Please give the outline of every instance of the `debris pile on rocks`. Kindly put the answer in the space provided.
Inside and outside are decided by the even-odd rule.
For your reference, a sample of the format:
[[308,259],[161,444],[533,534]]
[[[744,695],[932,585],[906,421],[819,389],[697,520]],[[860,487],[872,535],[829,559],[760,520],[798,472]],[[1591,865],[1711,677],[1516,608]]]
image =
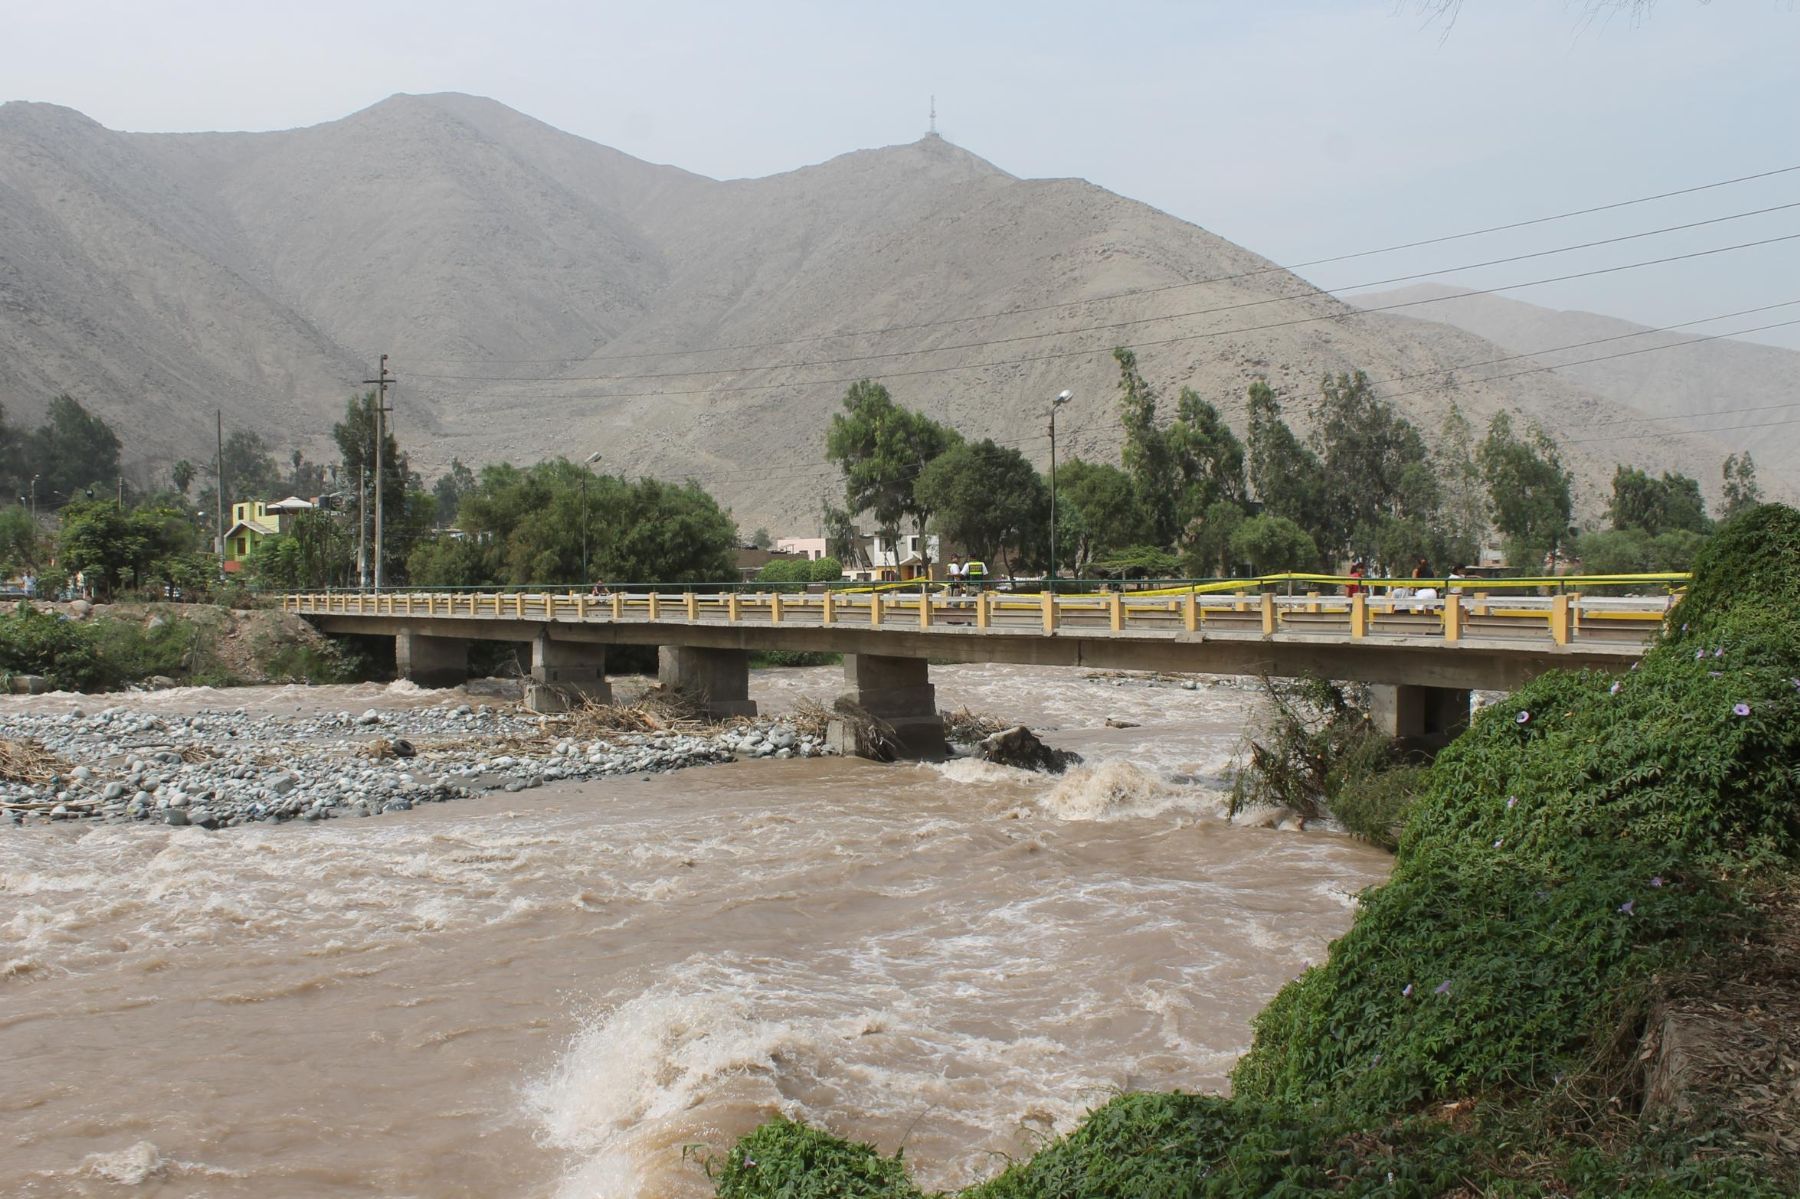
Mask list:
[[171,715],[124,708],[9,717],[10,740],[0,741],[0,809],[11,824],[83,820],[223,828],[249,823],[377,815],[491,791],[517,792],[557,781],[652,773],[744,757],[811,757],[830,753],[823,739],[779,720],[741,721],[727,726],[604,734],[507,709],[449,703],[432,707],[288,716],[256,715],[242,708]]
[[1069,766],[1082,762],[1081,756],[1073,751],[1057,750],[1046,745],[1022,724],[991,734],[974,745],[974,756],[999,765],[1055,774],[1064,773]]

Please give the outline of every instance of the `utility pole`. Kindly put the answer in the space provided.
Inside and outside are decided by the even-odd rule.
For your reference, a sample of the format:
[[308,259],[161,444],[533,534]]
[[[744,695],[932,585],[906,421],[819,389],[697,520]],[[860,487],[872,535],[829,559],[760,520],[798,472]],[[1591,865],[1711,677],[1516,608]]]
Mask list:
[[1072,398],[1072,392],[1064,389],[1052,402],[1049,414],[1050,464],[1050,558],[1048,570],[1049,591],[1054,594],[1056,589],[1057,546],[1056,533],[1056,450],[1055,417],[1057,408],[1066,403]]
[[225,539],[225,486],[222,426],[222,408],[216,411],[216,435],[217,439],[216,458],[216,551],[220,558],[220,567],[222,572],[226,552]]
[[358,586],[360,590],[368,586],[367,529],[365,509],[365,500],[367,467],[364,463],[359,469],[358,504],[358,522],[359,526],[358,545]]
[[387,391],[391,378],[387,365],[389,355],[380,354],[378,377],[363,383],[376,385],[378,389],[375,411],[375,448],[374,452],[375,472],[374,536],[373,587],[379,592],[383,585],[384,472],[383,464]]

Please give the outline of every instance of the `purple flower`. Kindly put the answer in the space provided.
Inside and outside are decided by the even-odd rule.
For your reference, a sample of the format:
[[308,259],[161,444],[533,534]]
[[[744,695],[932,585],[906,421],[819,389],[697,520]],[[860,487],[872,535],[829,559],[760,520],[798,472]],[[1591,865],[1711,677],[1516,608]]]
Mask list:
[[1409,983],[1403,988],[1402,993],[1403,997],[1409,997],[1413,994],[1414,988],[1413,984]]
[[1723,672],[1717,671],[1707,671],[1708,675],[1715,678],[1723,676]]
[[1509,796],[1506,803],[1506,806],[1509,810],[1515,807],[1518,801],[1517,796]]
[[1628,916],[1634,914],[1634,900],[1629,900],[1619,906],[1618,911]]
[[1451,981],[1446,979],[1437,986],[1434,993],[1438,995],[1449,995],[1451,988]]
[[1695,655],[1695,660],[1698,661],[1704,658],[1705,654],[1704,649],[1697,649]]
[[1526,710],[1520,710],[1515,717],[1515,724],[1523,725],[1529,722],[1531,718],[1531,714]]
[[1713,658],[1721,658],[1724,652],[1723,647],[1715,647],[1713,654]]
[[1665,880],[1659,875],[1652,877],[1649,881],[1649,885],[1654,888],[1662,888],[1665,884]]
[[1639,667],[1639,663],[1634,661],[1630,667],[1630,672],[1636,672]]
[[1800,678],[1792,678],[1790,681],[1797,690],[1800,690]]
[[1734,705],[1733,710],[1734,714],[1739,717],[1744,717],[1751,714],[1751,707],[1746,703],[1739,703]]
[[1684,634],[1688,629],[1688,623],[1685,621],[1681,627],[1681,630]]
[[1615,681],[1609,688],[1609,693],[1614,695],[1618,694],[1621,689],[1622,685],[1620,682]]
[[1492,843],[1492,847],[1497,850],[1501,848],[1504,842],[1504,838],[1499,838]]

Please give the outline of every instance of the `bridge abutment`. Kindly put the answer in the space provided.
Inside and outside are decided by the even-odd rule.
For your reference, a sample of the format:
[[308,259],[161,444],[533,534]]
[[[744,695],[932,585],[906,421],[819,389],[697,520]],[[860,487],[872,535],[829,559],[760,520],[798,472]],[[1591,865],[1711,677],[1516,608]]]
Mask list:
[[568,711],[585,701],[610,704],[612,695],[606,676],[606,646],[602,644],[550,640],[547,631],[538,635],[532,643],[530,679],[525,686],[524,703],[529,710],[541,713]]
[[658,679],[662,685],[683,691],[701,700],[708,715],[714,718],[757,715],[757,704],[748,697],[749,669],[749,652],[744,650],[665,645],[658,648]]
[[1470,717],[1470,690],[1464,689],[1411,685],[1370,685],[1370,719],[1389,736],[1432,746],[1444,744],[1467,727]]
[[[925,659],[867,654],[845,654],[844,673],[849,688],[842,698],[856,705],[892,728],[897,756],[907,759],[937,761],[948,756],[943,723],[935,701],[935,688],[930,684],[928,663]],[[854,749],[868,757],[870,747],[859,745]]]
[[469,639],[438,636],[404,631],[395,637],[396,668],[398,676],[423,687],[442,688],[460,686],[469,678]]

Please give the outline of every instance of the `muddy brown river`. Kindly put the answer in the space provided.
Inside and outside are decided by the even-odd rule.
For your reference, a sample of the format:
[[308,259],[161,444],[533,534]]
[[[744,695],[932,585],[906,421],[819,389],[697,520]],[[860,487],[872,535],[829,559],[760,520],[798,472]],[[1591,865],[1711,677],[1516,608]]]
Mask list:
[[[76,824],[0,829],[1,1194],[24,1196],[706,1196],[712,1192],[698,1160],[780,1111],[905,1155],[922,1184],[948,1188],[984,1177],[1122,1088],[1222,1088],[1258,1008],[1349,924],[1356,893],[1386,876],[1387,856],[1327,830],[1277,831],[1225,823],[1223,787],[1255,703],[1251,690],[1018,667],[935,668],[940,704],[1021,719],[1089,763],[1058,780],[968,762],[886,767],[849,759],[764,760],[475,798],[371,819],[222,829]],[[349,709],[441,701],[443,694],[364,686],[157,693],[107,703]],[[765,711],[841,689],[835,669],[759,671],[752,686]],[[0,700],[0,717],[76,703],[54,696]]]

